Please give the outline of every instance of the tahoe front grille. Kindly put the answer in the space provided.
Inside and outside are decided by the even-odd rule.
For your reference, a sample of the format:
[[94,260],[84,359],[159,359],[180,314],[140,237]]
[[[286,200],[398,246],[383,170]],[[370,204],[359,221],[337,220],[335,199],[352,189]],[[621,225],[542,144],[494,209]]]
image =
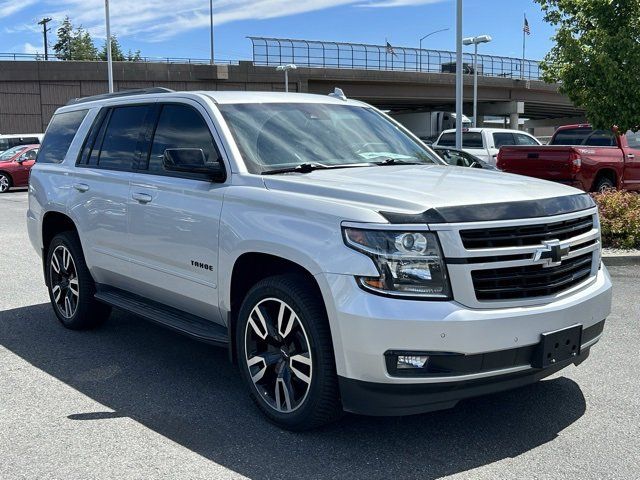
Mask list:
[[464,230],[460,231],[461,238],[465,248],[472,249],[503,247],[513,247],[535,245],[541,244],[543,241],[555,239],[561,241],[575,237],[593,230],[593,218],[591,214],[587,216],[553,223],[482,229]]
[[473,284],[477,301],[526,299],[549,296],[562,292],[588,279],[591,274],[594,255],[592,251],[586,254],[565,260],[560,265],[546,268],[539,264],[514,267],[477,270],[471,272]]

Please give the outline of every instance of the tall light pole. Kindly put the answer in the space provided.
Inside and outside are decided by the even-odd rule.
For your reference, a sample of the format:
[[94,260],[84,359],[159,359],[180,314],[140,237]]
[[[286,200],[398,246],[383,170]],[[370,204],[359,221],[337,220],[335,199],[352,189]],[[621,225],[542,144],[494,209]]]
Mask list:
[[468,46],[469,45],[474,45],[474,87],[473,110],[473,128],[477,127],[477,116],[478,94],[478,65],[477,61],[478,55],[478,45],[482,43],[488,43],[492,41],[492,37],[488,35],[482,35],[474,37],[470,37],[463,39],[463,44]]
[[213,4],[213,0],[210,0],[209,4],[210,8],[210,53],[211,55],[210,60],[210,64],[214,66],[214,23]]
[[45,61],[48,60],[48,45],[47,34],[49,30],[51,29],[47,28],[47,25],[52,19],[48,17],[46,17],[39,21],[38,24],[43,26],[43,33],[44,49]]
[[105,11],[106,33],[107,40],[106,41],[107,64],[108,74],[108,83],[109,93],[113,93],[114,91],[113,71],[112,58],[112,51],[110,25],[109,0],[105,0]]
[[285,77],[285,92],[289,92],[288,71],[297,69],[297,66],[294,64],[290,64],[286,65],[280,65],[276,67],[276,71],[284,71]]
[[422,71],[422,43],[424,40],[432,35],[449,30],[449,28],[443,28],[445,29],[441,29],[431,32],[420,38],[419,43],[419,64],[420,68],[419,71]]
[[462,63],[463,59],[462,52],[462,28],[463,24],[462,19],[462,0],[457,0],[456,5],[456,133],[455,137],[456,149],[462,149],[463,103],[463,67]]

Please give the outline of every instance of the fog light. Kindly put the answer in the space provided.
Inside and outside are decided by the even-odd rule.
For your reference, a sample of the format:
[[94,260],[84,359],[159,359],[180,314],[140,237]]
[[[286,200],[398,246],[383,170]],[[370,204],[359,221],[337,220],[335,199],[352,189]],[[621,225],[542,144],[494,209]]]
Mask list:
[[397,358],[397,363],[396,368],[400,370],[401,369],[418,369],[426,367],[429,357],[425,355],[399,355]]

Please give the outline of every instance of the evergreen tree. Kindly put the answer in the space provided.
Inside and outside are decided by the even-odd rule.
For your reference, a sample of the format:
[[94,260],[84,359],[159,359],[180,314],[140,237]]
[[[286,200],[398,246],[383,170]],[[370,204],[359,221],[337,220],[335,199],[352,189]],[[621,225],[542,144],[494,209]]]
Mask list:
[[63,60],[71,60],[72,56],[71,51],[71,47],[73,35],[73,27],[68,16],[67,15],[57,30],[57,42],[54,44],[53,49],[57,58]]
[[98,52],[88,31],[87,31],[81,26],[75,30],[71,43],[71,60],[96,60],[98,57]]
[[[111,56],[113,61],[125,61],[125,56],[123,52],[122,53],[122,48],[116,36],[112,34],[111,39]],[[106,61],[107,59],[107,43],[105,39],[102,50],[99,55],[99,59]]]
[[127,55],[126,60],[132,62],[138,62],[142,60],[141,53],[139,49],[134,52],[133,53],[131,49],[129,49]]

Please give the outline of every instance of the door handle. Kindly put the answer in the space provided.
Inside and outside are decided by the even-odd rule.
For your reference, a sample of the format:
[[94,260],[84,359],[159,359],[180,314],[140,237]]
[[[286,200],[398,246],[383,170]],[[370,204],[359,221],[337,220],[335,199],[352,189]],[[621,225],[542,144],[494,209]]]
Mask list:
[[81,183],[75,183],[73,186],[76,190],[83,193],[89,190],[89,185]]
[[133,193],[132,196],[133,199],[140,203],[146,204],[152,201],[152,196],[148,194],[142,193]]
[[636,159],[635,158],[635,155],[631,153],[627,154],[627,159],[632,160]]

